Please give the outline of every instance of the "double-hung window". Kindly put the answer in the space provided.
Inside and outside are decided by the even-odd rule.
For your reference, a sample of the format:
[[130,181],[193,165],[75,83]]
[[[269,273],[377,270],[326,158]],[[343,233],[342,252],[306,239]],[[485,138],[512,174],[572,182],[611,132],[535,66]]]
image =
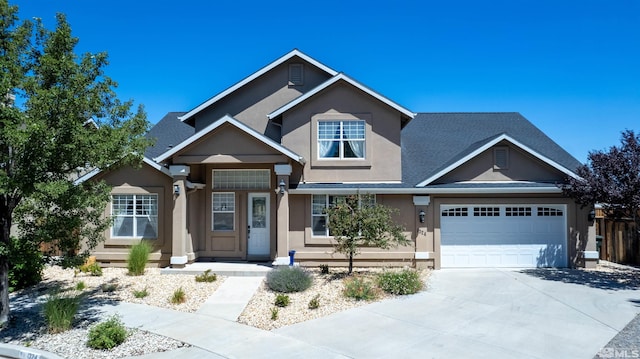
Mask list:
[[366,151],[365,130],[365,120],[354,120],[324,121],[318,121],[318,159],[364,159]]
[[235,228],[235,193],[231,192],[214,192],[212,198],[212,229],[215,231],[233,231]]
[[[325,210],[339,201],[347,197],[346,195],[327,195],[324,194],[320,195],[312,195],[312,236],[331,236],[330,230],[328,224],[328,216],[325,212]],[[375,196],[371,196],[360,197],[359,202],[359,206],[375,205]]]
[[132,238],[157,238],[158,228],[158,198],[156,194],[146,195],[139,195],[135,194],[119,195],[112,195],[112,212],[113,222],[111,232],[111,237]]

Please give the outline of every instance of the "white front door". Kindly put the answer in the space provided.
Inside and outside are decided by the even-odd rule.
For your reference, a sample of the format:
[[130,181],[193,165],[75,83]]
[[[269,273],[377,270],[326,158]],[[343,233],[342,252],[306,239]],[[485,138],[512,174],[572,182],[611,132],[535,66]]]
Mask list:
[[247,256],[254,257],[258,256],[267,258],[270,254],[270,231],[269,224],[270,220],[269,211],[269,193],[250,193],[248,197],[248,237]]

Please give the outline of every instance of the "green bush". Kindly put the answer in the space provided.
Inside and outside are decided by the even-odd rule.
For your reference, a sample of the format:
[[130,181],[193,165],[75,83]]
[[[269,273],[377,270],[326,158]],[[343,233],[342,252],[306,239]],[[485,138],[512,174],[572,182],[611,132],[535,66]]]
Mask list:
[[9,242],[5,245],[0,243],[0,252],[7,256],[9,265],[8,279],[9,281],[9,291],[11,292],[37,284],[42,280],[42,274],[44,267],[44,261],[42,253],[38,244],[28,240],[14,237],[11,237]]
[[416,293],[422,289],[423,283],[418,272],[414,270],[405,269],[399,272],[383,272],[378,276],[377,281],[379,287],[386,292],[396,295],[404,295]]
[[290,303],[290,299],[288,295],[280,294],[279,293],[276,297],[275,302],[274,304],[278,307],[285,307],[289,305]]
[[63,296],[57,293],[50,296],[43,306],[43,312],[49,333],[59,333],[70,329],[74,318],[78,310],[81,298],[77,296]]
[[317,295],[312,298],[309,302],[308,304],[308,308],[312,310],[315,309],[319,308],[320,304],[320,297],[318,293]]
[[134,290],[133,293],[134,297],[140,299],[144,298],[149,295],[147,288],[142,289],[144,290]]
[[174,291],[174,292],[171,298],[170,297],[170,302],[173,304],[181,304],[185,302],[186,300],[186,295],[183,289],[181,287]]
[[276,307],[272,308],[271,309],[271,319],[274,321],[278,319],[279,311],[280,310]]
[[81,281],[77,283],[75,287],[76,290],[81,291],[85,289],[86,288],[86,284],[82,281]]
[[88,334],[89,339],[86,345],[94,349],[105,350],[111,349],[123,343],[126,339],[128,335],[127,331],[123,324],[117,316],[113,316],[104,322],[98,324],[90,329]]
[[94,262],[91,262],[93,263],[85,264],[79,267],[80,271],[84,273],[88,273],[92,276],[102,276],[103,274],[102,269],[98,263]]
[[151,246],[145,241],[141,241],[141,242],[137,244],[132,246],[129,252],[127,263],[128,274],[135,276],[143,275],[146,265],[148,261],[151,250]]
[[267,284],[270,289],[274,291],[284,293],[301,292],[307,289],[312,285],[313,279],[311,275],[302,268],[293,266],[294,267],[283,267],[275,269],[268,273],[267,278]]
[[217,276],[215,273],[211,274],[211,269],[207,269],[204,273],[195,276],[195,281],[198,282],[213,282],[217,280]]
[[344,281],[345,288],[343,294],[347,297],[352,298],[358,300],[372,300],[377,298],[378,294],[378,290],[371,281],[361,277],[355,276]]

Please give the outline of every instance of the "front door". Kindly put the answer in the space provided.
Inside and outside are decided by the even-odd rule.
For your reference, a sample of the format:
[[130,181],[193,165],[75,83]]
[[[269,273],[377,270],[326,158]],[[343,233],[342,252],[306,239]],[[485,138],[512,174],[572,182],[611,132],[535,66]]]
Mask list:
[[270,253],[270,230],[269,225],[270,221],[269,210],[269,193],[250,193],[248,197],[248,234],[247,257],[269,257]]

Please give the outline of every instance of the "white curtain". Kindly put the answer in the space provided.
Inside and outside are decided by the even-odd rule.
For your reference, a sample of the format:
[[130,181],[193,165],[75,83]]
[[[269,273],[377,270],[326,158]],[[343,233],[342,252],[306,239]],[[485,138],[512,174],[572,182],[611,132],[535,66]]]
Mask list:
[[318,146],[319,144],[319,153],[321,158],[323,158],[330,157],[331,151],[333,147],[334,142],[332,141],[319,141]]
[[364,151],[365,141],[355,141],[351,140],[353,141],[348,141],[348,143],[352,150],[356,158],[364,158]]

